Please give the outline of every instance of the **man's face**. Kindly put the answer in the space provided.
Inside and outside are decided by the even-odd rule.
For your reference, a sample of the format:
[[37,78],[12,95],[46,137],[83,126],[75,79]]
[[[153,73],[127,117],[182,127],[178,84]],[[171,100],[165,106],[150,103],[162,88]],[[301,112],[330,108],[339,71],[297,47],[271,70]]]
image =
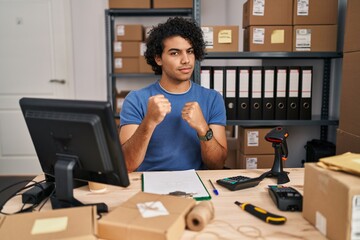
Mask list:
[[156,57],[155,59],[158,65],[162,67],[162,76],[171,81],[184,81],[189,80],[192,74],[194,66],[195,58],[194,52],[192,47],[190,43],[185,39],[179,36],[174,36],[176,37],[171,37],[164,40],[164,49],[161,57]]

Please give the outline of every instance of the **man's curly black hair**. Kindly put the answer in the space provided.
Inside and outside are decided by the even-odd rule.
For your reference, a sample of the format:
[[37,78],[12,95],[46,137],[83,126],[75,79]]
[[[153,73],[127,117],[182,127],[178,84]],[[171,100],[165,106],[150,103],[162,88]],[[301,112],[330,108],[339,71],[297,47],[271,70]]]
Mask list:
[[205,54],[205,42],[204,42],[202,30],[194,20],[180,17],[174,17],[168,19],[165,23],[161,23],[151,29],[148,37],[146,43],[147,48],[144,55],[148,64],[152,66],[153,71],[157,74],[162,74],[162,69],[155,61],[155,56],[161,56],[163,52],[164,46],[163,41],[168,38],[175,36],[179,36],[189,41],[193,48],[194,49],[195,59],[201,61]]

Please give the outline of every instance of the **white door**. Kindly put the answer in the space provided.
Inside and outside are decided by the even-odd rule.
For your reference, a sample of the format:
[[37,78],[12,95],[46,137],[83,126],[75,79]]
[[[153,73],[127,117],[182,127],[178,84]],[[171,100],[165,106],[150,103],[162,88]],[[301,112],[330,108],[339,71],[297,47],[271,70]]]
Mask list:
[[30,97],[53,98],[73,98],[72,57],[69,0],[0,0],[0,174],[37,174],[42,172],[27,128],[19,106],[19,99],[25,96]]

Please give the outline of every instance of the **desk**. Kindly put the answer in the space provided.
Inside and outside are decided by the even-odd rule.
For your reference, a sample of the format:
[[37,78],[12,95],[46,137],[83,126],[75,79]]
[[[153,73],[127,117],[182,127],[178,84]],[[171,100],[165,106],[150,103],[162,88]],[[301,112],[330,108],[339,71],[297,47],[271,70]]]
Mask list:
[[[215,233],[223,239],[256,239],[247,237],[234,230],[240,226],[252,226],[261,231],[262,238],[257,239],[326,239],[316,228],[303,218],[300,212],[283,212],[277,209],[268,193],[267,186],[276,184],[276,178],[266,178],[257,187],[232,192],[220,186],[215,183],[217,179],[239,175],[243,175],[251,177],[256,177],[267,170],[263,169],[245,170],[238,169],[236,170],[217,170],[197,171],[198,175],[202,178],[204,184],[212,195],[212,200],[215,210],[215,221],[207,225],[203,232],[207,231]],[[126,188],[117,187],[108,185],[108,190],[104,193],[93,193],[89,191],[87,186],[75,189],[74,194],[76,198],[84,203],[105,202],[111,211],[136,193],[141,190],[141,173],[135,172],[129,174],[130,182],[130,186]],[[278,226],[265,223],[244,211],[234,204],[236,200],[242,202],[248,202],[252,204],[265,209],[273,213],[287,217],[287,221],[284,225]],[[285,185],[295,187],[299,192],[303,193],[304,175],[304,168],[295,168],[293,169],[285,169],[289,174],[290,182]],[[198,232],[185,230],[182,239],[193,239],[199,237],[195,239],[219,239],[215,235],[203,234],[197,236]],[[20,198],[11,200],[3,209],[7,212],[17,210],[21,202]],[[219,191],[219,196],[214,195],[208,179],[212,180]],[[43,207],[42,211],[50,210],[52,206],[48,203]],[[34,180],[41,180],[44,176],[38,176]]]

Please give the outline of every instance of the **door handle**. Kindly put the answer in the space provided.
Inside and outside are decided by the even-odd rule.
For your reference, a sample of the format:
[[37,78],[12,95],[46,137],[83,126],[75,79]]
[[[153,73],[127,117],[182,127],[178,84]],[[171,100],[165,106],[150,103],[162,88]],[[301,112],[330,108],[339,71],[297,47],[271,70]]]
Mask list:
[[50,79],[49,82],[51,83],[55,83],[64,84],[67,82],[63,79]]

